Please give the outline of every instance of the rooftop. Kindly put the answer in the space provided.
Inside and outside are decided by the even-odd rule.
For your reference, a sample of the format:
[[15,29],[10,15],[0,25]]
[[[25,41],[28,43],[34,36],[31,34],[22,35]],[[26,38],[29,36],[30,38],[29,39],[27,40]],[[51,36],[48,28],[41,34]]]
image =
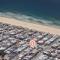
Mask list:
[[[59,45],[60,47],[60,36],[58,35],[45,32],[42,32],[41,30],[41,32],[34,30],[26,28],[20,27],[22,26],[16,26],[8,24],[2,23],[0,21],[0,50],[1,51],[3,51],[5,54],[6,52],[5,56],[7,53],[8,56],[10,60],[48,60],[53,59],[53,60],[58,59],[56,60],[60,59],[59,57],[60,57],[59,53],[60,54],[59,48],[60,48]],[[34,48],[29,47],[28,42],[33,39],[34,37],[36,40],[37,46]],[[2,52],[1,53],[0,51],[0,54],[1,56],[2,54]],[[18,56],[18,59],[17,58]]]

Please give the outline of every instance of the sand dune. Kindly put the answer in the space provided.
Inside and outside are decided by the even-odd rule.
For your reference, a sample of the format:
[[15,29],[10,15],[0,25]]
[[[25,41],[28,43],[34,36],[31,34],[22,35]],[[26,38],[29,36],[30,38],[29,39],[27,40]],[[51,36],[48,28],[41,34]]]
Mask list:
[[6,23],[19,26],[26,27],[30,29],[33,29],[39,31],[48,32],[53,34],[57,34],[60,35],[60,29],[51,27],[50,26],[46,26],[39,24],[36,23],[36,24],[28,22],[20,21],[17,20],[13,18],[1,17],[0,18],[0,22]]

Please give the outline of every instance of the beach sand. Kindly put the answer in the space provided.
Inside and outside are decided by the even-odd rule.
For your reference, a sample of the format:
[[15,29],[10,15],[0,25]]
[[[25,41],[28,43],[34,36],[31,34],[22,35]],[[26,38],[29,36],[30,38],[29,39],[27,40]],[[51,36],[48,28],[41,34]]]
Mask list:
[[0,22],[6,23],[18,26],[26,27],[30,29],[33,29],[38,31],[47,32],[54,34],[60,35],[60,28],[54,28],[50,26],[46,26],[39,24],[32,23],[30,22],[20,21],[13,18],[1,17],[0,18]]

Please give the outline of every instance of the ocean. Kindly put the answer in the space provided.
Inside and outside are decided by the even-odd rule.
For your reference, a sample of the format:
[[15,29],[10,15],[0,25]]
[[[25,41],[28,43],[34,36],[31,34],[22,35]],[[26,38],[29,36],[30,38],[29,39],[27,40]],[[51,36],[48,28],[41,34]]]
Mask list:
[[55,26],[60,27],[60,0],[0,0],[0,16],[3,16],[15,18],[19,20],[29,21],[34,22],[41,23],[42,24]]

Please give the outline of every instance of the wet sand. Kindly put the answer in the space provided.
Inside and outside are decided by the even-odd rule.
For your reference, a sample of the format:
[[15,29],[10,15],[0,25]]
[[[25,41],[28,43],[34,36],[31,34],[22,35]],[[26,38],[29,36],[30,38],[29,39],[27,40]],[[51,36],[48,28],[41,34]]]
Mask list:
[[46,26],[39,24],[35,23],[37,24],[34,23],[22,21],[17,20],[13,18],[1,17],[0,18],[0,22],[6,23],[18,26],[27,27],[25,28],[33,29],[38,31],[47,32],[54,34],[60,35],[60,28],[55,28],[54,26],[54,28],[50,26]]

